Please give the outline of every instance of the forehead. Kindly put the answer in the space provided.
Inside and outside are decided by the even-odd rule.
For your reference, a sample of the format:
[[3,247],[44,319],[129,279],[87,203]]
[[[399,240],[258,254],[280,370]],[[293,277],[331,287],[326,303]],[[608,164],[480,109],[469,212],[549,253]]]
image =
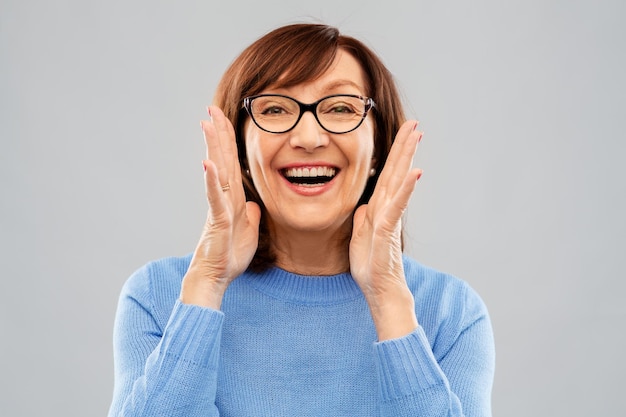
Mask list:
[[316,78],[293,86],[287,86],[281,85],[281,79],[286,78],[282,76],[274,87],[271,86],[266,90],[278,92],[293,93],[303,89],[312,91],[317,94],[350,93],[355,94],[366,95],[368,87],[364,71],[359,61],[346,51],[339,49],[333,61],[326,71]]

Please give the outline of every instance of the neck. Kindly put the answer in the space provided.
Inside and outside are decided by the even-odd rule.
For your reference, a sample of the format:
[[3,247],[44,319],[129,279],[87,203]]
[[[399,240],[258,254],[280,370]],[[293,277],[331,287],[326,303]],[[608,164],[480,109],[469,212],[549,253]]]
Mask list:
[[275,226],[271,228],[272,240],[272,248],[276,256],[276,266],[290,272],[302,275],[333,275],[349,271],[349,241],[351,229],[349,221],[347,225],[333,232],[327,231],[287,231]]

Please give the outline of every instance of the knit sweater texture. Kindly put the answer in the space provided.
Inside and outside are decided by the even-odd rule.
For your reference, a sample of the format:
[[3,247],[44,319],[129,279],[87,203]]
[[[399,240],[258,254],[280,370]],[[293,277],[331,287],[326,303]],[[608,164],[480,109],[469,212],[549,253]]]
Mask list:
[[491,392],[494,369],[494,347],[492,330],[486,307],[478,295],[462,280],[426,267],[405,256],[404,267],[408,285],[414,296],[419,327],[409,335],[400,338],[378,342],[372,318],[363,294],[349,273],[327,276],[301,276],[274,267],[262,273],[246,272],[232,282],[224,297],[220,311],[181,303],[178,299],[182,280],[192,257],[188,256],[152,261],[134,273],[124,285],[119,301],[114,330],[115,386],[109,417],[133,416],[196,417],[265,417],[348,416],[353,417],[456,416],[491,417]]

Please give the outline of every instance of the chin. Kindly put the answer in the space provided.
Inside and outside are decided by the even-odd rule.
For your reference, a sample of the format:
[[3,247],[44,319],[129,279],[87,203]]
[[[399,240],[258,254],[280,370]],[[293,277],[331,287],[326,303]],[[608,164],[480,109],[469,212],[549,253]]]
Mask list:
[[306,210],[296,209],[297,215],[292,214],[280,222],[286,229],[302,232],[314,233],[319,232],[329,232],[333,233],[345,230],[350,230],[352,221],[352,211],[348,214],[338,214],[332,215],[328,213],[321,215],[319,210]]

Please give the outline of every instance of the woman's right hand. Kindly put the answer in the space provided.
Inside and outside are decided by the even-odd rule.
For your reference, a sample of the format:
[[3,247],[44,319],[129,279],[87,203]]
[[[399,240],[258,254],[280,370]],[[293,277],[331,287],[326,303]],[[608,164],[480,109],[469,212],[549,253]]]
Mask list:
[[200,240],[195,250],[188,270],[183,279],[180,300],[186,304],[194,304],[216,309],[220,308],[223,295],[231,281],[244,272],[252,260],[258,245],[259,222],[261,214],[259,206],[253,202],[246,202],[243,186],[234,129],[231,123],[219,108],[212,106],[209,110],[211,121],[205,120],[201,122],[207,149],[207,159],[203,161],[205,172],[205,187],[209,207],[207,217]]

